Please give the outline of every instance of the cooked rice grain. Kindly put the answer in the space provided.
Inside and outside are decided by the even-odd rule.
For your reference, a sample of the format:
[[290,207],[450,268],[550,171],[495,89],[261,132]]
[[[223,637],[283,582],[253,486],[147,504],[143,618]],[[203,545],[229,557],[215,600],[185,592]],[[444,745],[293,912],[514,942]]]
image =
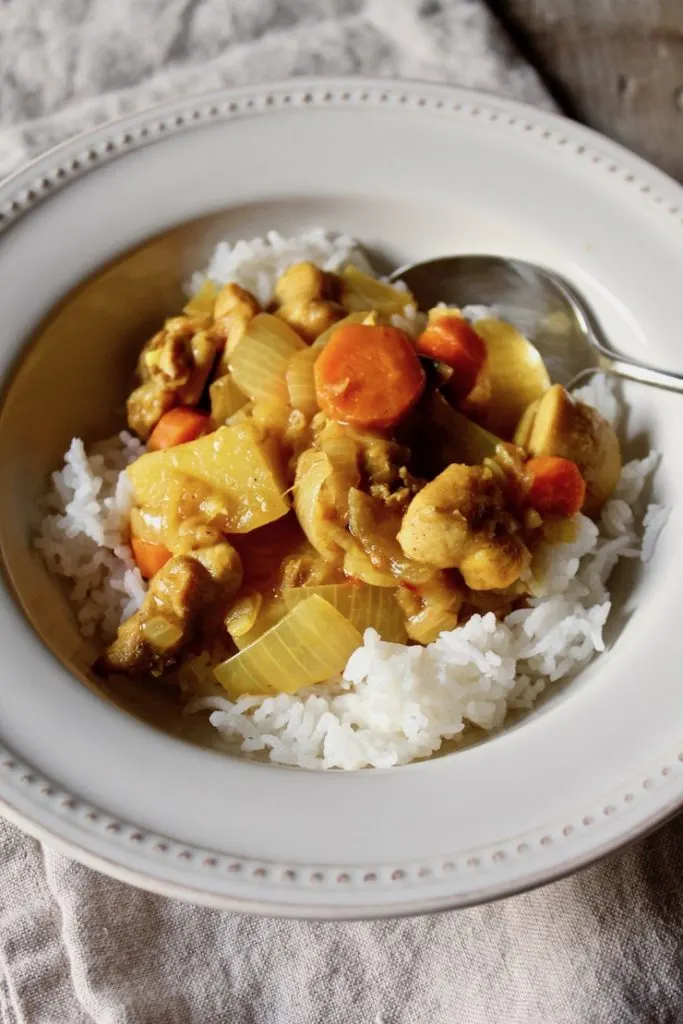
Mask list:
[[277,278],[291,265],[304,261],[315,263],[326,271],[338,271],[350,263],[365,271],[372,271],[357,241],[345,235],[335,235],[321,228],[313,228],[298,236],[287,238],[275,231],[268,232],[264,238],[256,238],[249,241],[239,241],[231,246],[227,241],[218,244],[205,271],[194,273],[188,290],[195,294],[207,278],[220,286],[233,281],[253,293],[265,308],[272,297]]
[[128,542],[128,527],[131,499],[130,484],[125,469],[144,449],[141,443],[129,433],[121,432],[118,436],[93,446],[88,455],[80,438],[73,440],[66,454],[63,469],[52,474],[52,487],[45,499],[45,515],[35,542],[51,572],[71,581],[70,598],[75,605],[79,629],[88,638],[99,632],[103,638],[113,637],[120,622],[138,609],[146,590],[146,585],[134,563]]

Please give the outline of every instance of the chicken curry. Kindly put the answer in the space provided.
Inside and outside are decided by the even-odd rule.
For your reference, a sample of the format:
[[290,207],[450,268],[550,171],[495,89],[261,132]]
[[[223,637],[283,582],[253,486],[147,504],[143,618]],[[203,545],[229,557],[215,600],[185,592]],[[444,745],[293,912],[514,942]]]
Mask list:
[[538,351],[509,324],[489,317],[470,324],[458,309],[439,307],[412,317],[413,296],[350,267],[336,275],[301,262],[281,274],[268,309],[234,282],[220,289],[208,280],[180,315],[168,320],[139,353],[136,385],[127,402],[128,425],[147,443],[147,451],[127,468],[132,492],[130,543],[135,563],[150,585],[141,608],[123,623],[100,663],[103,671],[162,676],[198,653],[208,654],[216,677],[230,695],[293,692],[339,674],[369,626],[388,641],[426,644],[475,613],[492,610],[502,616],[528,599],[533,557],[541,545],[572,538],[576,513],[596,516],[616,485],[622,465],[616,433],[599,414],[550,381]]

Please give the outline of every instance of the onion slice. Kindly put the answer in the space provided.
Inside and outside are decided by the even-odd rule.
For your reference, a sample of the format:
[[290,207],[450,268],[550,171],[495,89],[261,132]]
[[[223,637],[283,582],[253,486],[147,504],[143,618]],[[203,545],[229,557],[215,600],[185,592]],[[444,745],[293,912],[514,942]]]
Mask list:
[[416,304],[413,295],[407,290],[400,290],[361,271],[349,264],[341,273],[344,284],[342,303],[349,312],[374,310],[381,314],[388,316],[402,314],[407,306]]
[[253,318],[229,358],[229,364],[235,383],[251,399],[271,399],[285,403],[290,401],[286,381],[286,373],[289,362],[293,354],[306,348],[304,341],[281,318],[263,313]]
[[212,317],[214,313],[215,301],[219,290],[217,286],[211,279],[206,278],[199,289],[192,297],[184,307],[183,311],[186,315],[199,317],[203,316]]
[[305,416],[310,417],[314,416],[319,408],[316,395],[314,376],[314,364],[319,354],[314,348],[308,348],[292,354],[287,367],[285,377],[289,398],[289,402],[293,409],[300,410]]
[[283,619],[252,644],[233,657],[215,667],[214,673],[217,680],[234,699],[245,694],[293,693],[298,690],[330,678],[343,670],[350,656],[362,643],[361,634],[347,619],[328,602],[315,594],[295,606]]
[[363,583],[350,582],[346,583],[306,587],[285,588],[282,593],[286,606],[291,609],[315,594],[326,600],[350,621],[361,634],[368,628],[374,628],[385,641],[401,643],[406,642],[406,633],[404,616],[395,598],[395,593],[390,589],[373,587]]
[[248,396],[239,388],[231,374],[226,374],[213,381],[209,388],[212,424],[216,427],[226,423],[241,409],[248,403]]

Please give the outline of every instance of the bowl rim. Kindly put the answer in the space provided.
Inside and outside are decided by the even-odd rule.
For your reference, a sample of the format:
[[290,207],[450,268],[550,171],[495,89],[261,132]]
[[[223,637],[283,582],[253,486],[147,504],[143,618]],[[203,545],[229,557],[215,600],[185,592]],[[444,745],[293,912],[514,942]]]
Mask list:
[[[533,133],[552,146],[571,144],[573,154],[596,164],[595,155],[614,164],[623,180],[644,197],[671,204],[669,212],[683,224],[683,190],[676,182],[632,153],[590,129],[522,103],[466,89],[411,80],[355,78],[306,78],[214,91],[183,99],[166,101],[77,134],[23,165],[0,184],[0,234],[49,196],[113,158],[149,145],[160,137],[189,131],[193,126],[295,106],[319,109],[331,105],[357,109],[365,107],[404,106],[505,123],[514,130]],[[400,902],[373,902],[357,891],[342,901],[288,902],[285,887],[276,898],[259,884],[250,889],[217,891],[194,886],[176,875],[153,873],[151,860],[138,868],[103,852],[107,844],[92,844],[84,833],[79,839],[72,830],[61,828],[68,816],[55,810],[59,799],[68,812],[70,795],[0,746],[0,808],[4,816],[33,835],[86,864],[122,880],[167,895],[226,909],[295,917],[364,918],[418,913],[472,905],[546,884],[587,865],[653,829],[675,814],[683,803],[683,751],[667,761],[675,767],[667,773],[668,782],[679,781],[665,792],[661,786],[644,786],[650,795],[650,811],[638,815],[625,827],[614,828],[615,816],[602,822],[605,832],[602,842],[580,845],[573,855],[521,870],[518,883],[487,879],[464,895],[442,888],[435,894],[404,895]],[[8,777],[30,779],[32,810],[24,799],[13,799],[14,786],[2,786]],[[110,825],[122,823],[97,807],[99,838]],[[417,878],[408,871],[385,891],[413,888]],[[258,874],[264,864],[239,858]],[[213,857],[212,851],[195,850],[191,856]],[[544,845],[542,836],[533,840],[539,852]],[[166,837],[158,836],[153,840],[174,846]],[[34,808],[43,796],[41,814]],[[78,830],[85,826],[82,814]]]

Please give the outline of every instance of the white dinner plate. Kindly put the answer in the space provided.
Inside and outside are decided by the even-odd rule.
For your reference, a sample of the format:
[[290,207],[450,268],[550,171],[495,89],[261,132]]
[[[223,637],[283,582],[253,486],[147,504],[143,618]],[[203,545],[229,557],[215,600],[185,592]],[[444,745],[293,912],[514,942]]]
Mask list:
[[[0,368],[6,376],[39,327],[43,340],[29,349],[0,416],[0,537],[6,580],[0,596],[0,798],[5,816],[81,861],[142,887],[215,906],[291,916],[343,917],[396,914],[467,905],[535,886],[578,868],[659,823],[683,803],[683,637],[680,602],[683,561],[683,398],[634,384],[625,387],[627,455],[642,455],[651,446],[662,452],[656,497],[673,508],[652,562],[617,579],[607,652],[527,719],[487,742],[453,754],[386,771],[314,773],[243,761],[167,734],[105,700],[79,677],[79,647],[70,614],[31,547],[30,510],[73,433],[98,436],[116,405],[107,389],[119,388],[118,330],[130,341],[133,319],[144,338],[147,314],[168,306],[168,295],[206,256],[218,233],[235,240],[275,227],[286,234],[317,223],[358,236],[389,266],[451,252],[496,252],[547,264],[564,274],[590,299],[614,345],[651,363],[683,372],[683,189],[629,152],[583,127],[516,103],[447,87],[394,81],[301,80],[285,84],[239,89],[168,104],[84,134],[33,162],[0,186]],[[113,273],[121,290],[99,306],[93,300],[66,337],[56,306],[84,279]],[[71,346],[80,360],[60,375],[60,362]]]

